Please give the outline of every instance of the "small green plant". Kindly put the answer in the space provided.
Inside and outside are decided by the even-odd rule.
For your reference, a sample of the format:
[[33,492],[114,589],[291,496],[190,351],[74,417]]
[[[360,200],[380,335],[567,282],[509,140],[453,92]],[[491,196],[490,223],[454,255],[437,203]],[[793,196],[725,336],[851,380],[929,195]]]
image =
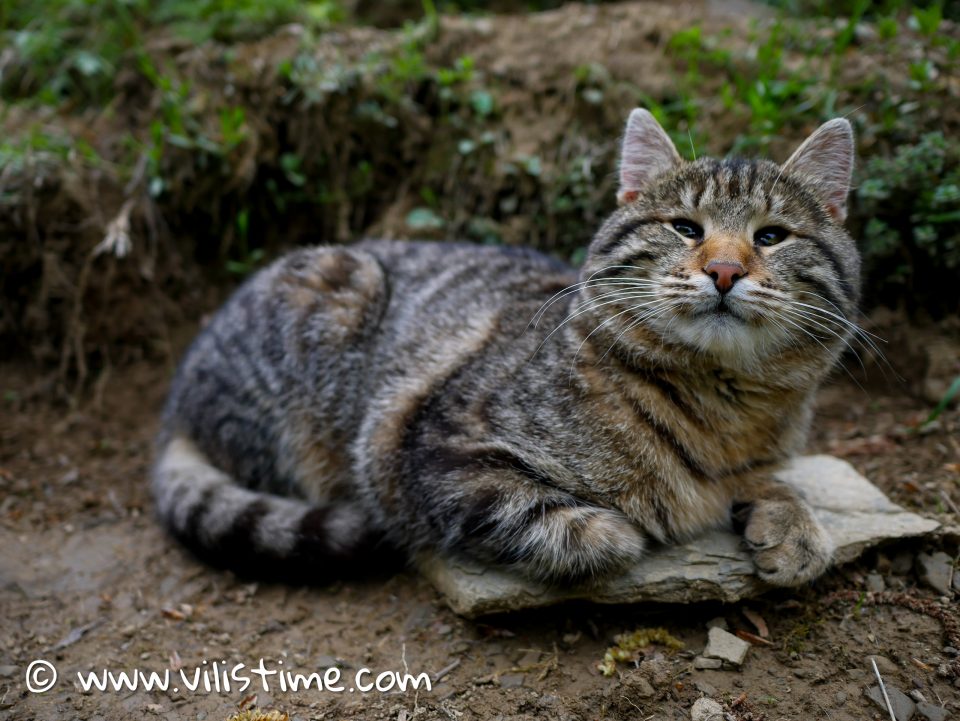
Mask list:
[[918,430],[935,421],[949,406],[955,398],[960,397],[960,375],[953,381],[943,396],[925,420],[918,426]]
[[862,170],[863,179],[856,192],[858,212],[869,219],[863,229],[862,242],[869,286],[879,295],[873,301],[904,295],[914,302],[945,311],[956,310],[960,301],[956,278],[960,268],[960,142],[946,138],[940,131],[923,135],[916,143],[899,147],[893,157],[873,157]]

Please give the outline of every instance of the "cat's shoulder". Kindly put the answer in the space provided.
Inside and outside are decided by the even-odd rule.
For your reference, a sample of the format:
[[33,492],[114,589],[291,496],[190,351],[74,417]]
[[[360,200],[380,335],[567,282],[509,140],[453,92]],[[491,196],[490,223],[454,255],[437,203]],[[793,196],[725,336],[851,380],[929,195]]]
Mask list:
[[369,252],[376,257],[389,264],[395,261],[440,261],[446,264],[457,261],[479,263],[498,260],[506,258],[526,266],[538,266],[554,272],[572,272],[572,268],[561,260],[540,251],[524,246],[482,244],[460,241],[433,241],[365,239],[357,243],[352,247]]

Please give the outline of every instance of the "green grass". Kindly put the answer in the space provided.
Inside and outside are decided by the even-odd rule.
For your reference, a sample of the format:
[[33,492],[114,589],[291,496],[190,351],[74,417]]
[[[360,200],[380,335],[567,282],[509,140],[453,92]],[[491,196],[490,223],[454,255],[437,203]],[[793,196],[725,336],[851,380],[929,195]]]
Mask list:
[[172,36],[194,43],[216,40],[226,42],[259,37],[270,33],[282,24],[297,22],[310,26],[324,26],[340,19],[342,15],[338,5],[332,0],[103,0],[0,0],[0,41],[12,50],[13,56],[0,80],[0,97],[6,100],[32,98],[45,104],[104,104],[111,98],[117,72],[135,57],[144,55],[144,35],[161,27]]

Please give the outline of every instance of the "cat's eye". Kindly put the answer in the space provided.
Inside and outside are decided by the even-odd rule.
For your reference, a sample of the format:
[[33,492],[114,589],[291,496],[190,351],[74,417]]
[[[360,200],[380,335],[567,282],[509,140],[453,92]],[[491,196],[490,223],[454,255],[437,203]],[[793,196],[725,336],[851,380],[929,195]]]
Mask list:
[[775,226],[767,226],[756,231],[754,235],[754,241],[757,245],[764,246],[771,246],[779,243],[786,239],[789,235],[789,231],[783,228]]
[[695,240],[702,240],[704,236],[704,232],[702,227],[693,221],[686,219],[675,219],[670,222],[675,231],[684,237]]

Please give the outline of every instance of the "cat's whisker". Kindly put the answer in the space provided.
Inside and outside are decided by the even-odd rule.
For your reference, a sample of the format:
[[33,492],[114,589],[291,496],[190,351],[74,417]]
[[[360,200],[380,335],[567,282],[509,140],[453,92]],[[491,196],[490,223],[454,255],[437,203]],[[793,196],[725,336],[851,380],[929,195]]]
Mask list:
[[574,355],[574,361],[585,343],[599,330],[608,323],[625,314],[650,305],[655,305],[659,303],[668,302],[664,299],[650,301],[632,306],[614,315],[607,318],[594,328],[583,340]]
[[644,279],[619,278],[592,280],[592,276],[586,280],[576,283],[558,292],[541,306],[528,324],[526,330],[532,325],[537,326],[549,307],[562,298],[587,288],[620,287],[657,287],[658,283]]
[[[608,323],[625,314],[636,310],[642,308],[653,305],[654,308],[641,314],[639,318],[639,323],[647,318],[651,312],[657,311],[672,302],[676,303],[675,299],[671,298],[664,298],[657,301],[650,301],[635,305],[605,319],[586,336],[581,342],[571,361],[570,374],[572,374],[576,366],[576,361],[583,347],[593,335]],[[606,356],[610,349],[610,347],[597,362],[599,363]],[[630,321],[632,324],[638,321]]]
[[818,317],[805,311],[790,307],[786,307],[781,310],[791,315],[795,318],[804,320],[813,326],[821,329],[832,335],[841,341],[850,351],[856,358],[864,373],[866,373],[866,368],[860,355],[850,342],[851,336],[841,334],[823,322],[833,322],[843,330],[846,330],[843,326],[827,318]]
[[[803,290],[798,291],[804,294],[811,295],[823,301],[835,309],[847,322],[851,322],[837,305],[820,294],[811,291]],[[886,343],[887,341],[881,337],[867,331],[857,325],[856,327],[861,331],[878,341]]]
[[[867,333],[851,322],[842,317],[812,305],[793,301],[790,305],[797,312],[802,312],[813,316],[822,321],[834,324],[851,334],[851,338],[857,341],[874,353],[881,361],[895,373],[880,349]],[[848,342],[848,348],[853,349]]]
[[674,300],[674,302],[665,304],[654,308],[641,314],[628,325],[613,341],[598,361],[598,363],[602,361],[617,344],[622,336],[631,331],[643,323],[653,319],[657,315],[661,314],[672,308],[681,306],[684,302]]
[[639,308],[644,308],[651,305],[656,305],[660,303],[667,303],[665,299],[649,301],[632,306],[615,314],[604,320],[595,328],[591,331],[586,336],[577,347],[577,352],[573,354],[573,362],[575,363],[584,345],[594,334],[608,323],[627,313],[637,310]]
[[[826,330],[842,340],[848,349],[853,353],[865,374],[866,374],[866,369],[861,357],[849,342],[849,339],[841,336],[829,328],[810,316],[787,308],[780,308],[781,313],[779,317],[798,328],[808,335],[816,340],[821,346],[826,347],[817,337],[799,324],[787,318],[782,312],[792,313],[793,317],[810,323],[819,328]],[[861,390],[865,391],[862,385],[852,373],[843,364],[839,365],[848,376]]]
[[568,294],[589,286],[594,283],[601,284],[642,283],[647,279],[617,277],[606,279],[602,278],[597,280],[594,280],[597,275],[607,269],[603,268],[591,274],[587,279],[576,282],[559,291],[544,303],[534,316],[536,318],[555,301]]
[[836,309],[840,316],[813,305],[792,301],[819,314],[826,314],[840,320],[853,332],[855,339],[869,349],[881,363],[881,370],[885,375],[884,367],[890,371],[900,383],[904,380],[890,363],[881,349],[875,341],[886,343],[887,341],[881,337],[867,331],[851,321],[844,316],[842,310],[833,303],[819,294],[808,291],[799,291],[814,296]]
[[601,303],[597,303],[597,299],[590,299],[586,304],[579,306],[576,312],[571,313],[548,334],[541,342],[531,356],[531,359],[535,357],[551,337],[569,322],[578,317],[597,308],[614,303],[627,301],[636,298],[654,297],[656,294],[638,291],[622,291],[625,295],[612,300],[608,300]]
[[[848,327],[856,334],[862,336],[865,340],[870,339],[870,343],[874,339],[885,342],[885,340],[863,329],[855,323],[846,318],[842,313],[838,314],[819,307],[814,305],[797,301],[792,301],[793,305],[810,309],[820,314],[829,316],[839,321]],[[874,343],[871,347],[878,350]]]

